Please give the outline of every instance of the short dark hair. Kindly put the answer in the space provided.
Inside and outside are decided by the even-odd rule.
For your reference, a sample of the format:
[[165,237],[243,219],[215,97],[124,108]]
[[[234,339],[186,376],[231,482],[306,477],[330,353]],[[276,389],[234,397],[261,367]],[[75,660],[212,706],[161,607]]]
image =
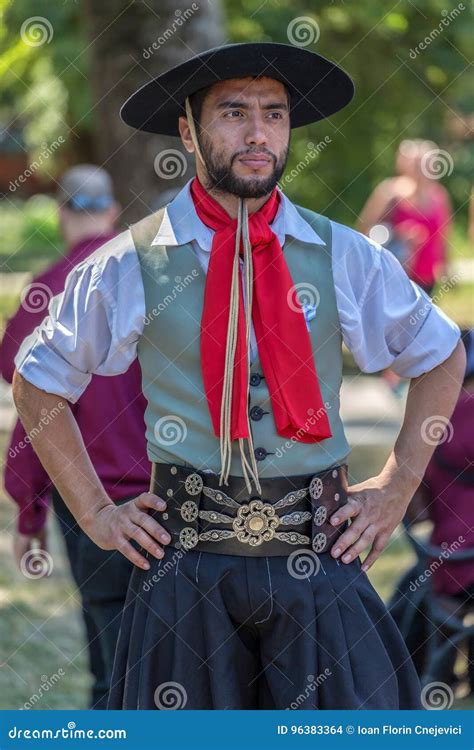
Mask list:
[[[198,90],[189,97],[193,117],[198,129],[199,127],[203,103],[208,93],[214,84],[208,86]],[[286,91],[288,108],[290,108],[291,96],[290,91],[287,85],[283,84]],[[254,80],[262,76],[253,76]]]

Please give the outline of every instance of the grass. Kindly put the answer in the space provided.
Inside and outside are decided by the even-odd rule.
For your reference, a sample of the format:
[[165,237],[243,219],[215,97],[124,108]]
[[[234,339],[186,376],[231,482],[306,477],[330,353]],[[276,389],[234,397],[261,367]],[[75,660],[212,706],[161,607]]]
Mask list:
[[[52,530],[51,552],[55,564],[51,576],[37,579],[27,579],[15,566],[12,551],[12,534],[15,522],[13,505],[4,496],[0,504],[0,652],[0,709],[21,709],[27,703],[33,703],[35,709],[85,709],[88,705],[89,676],[87,672],[87,654],[80,615],[78,594],[70,577],[66,559],[56,529]],[[49,681],[52,685],[48,690],[40,687]]]

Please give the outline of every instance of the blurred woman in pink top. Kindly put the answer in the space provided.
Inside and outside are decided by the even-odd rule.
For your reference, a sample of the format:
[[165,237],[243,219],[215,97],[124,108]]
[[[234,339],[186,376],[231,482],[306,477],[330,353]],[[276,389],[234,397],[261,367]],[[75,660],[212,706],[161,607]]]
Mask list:
[[382,181],[375,189],[364,206],[358,224],[359,230],[393,250],[411,278],[430,295],[436,283],[446,273],[447,255],[447,238],[451,221],[451,203],[447,190],[437,181],[450,170],[450,156],[432,141],[418,139],[402,141],[396,154],[396,170],[398,175]]

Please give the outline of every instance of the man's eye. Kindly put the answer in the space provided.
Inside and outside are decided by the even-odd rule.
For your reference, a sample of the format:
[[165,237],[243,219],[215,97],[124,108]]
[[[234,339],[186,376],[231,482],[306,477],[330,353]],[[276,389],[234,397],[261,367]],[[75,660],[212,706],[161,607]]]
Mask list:
[[233,110],[225,114],[225,118],[226,117],[234,115],[241,115],[241,112],[237,110]]
[[281,112],[277,111],[269,113],[271,117],[276,117],[275,119],[281,118],[282,116]]

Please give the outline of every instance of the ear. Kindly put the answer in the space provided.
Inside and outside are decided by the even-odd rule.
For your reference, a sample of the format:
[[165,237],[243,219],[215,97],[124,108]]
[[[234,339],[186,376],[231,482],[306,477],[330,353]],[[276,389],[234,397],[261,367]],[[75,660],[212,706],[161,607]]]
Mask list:
[[184,116],[180,116],[178,120],[178,124],[179,128],[180,136],[184,146],[189,153],[194,153],[195,149],[191,136],[190,128],[189,127],[187,118]]

